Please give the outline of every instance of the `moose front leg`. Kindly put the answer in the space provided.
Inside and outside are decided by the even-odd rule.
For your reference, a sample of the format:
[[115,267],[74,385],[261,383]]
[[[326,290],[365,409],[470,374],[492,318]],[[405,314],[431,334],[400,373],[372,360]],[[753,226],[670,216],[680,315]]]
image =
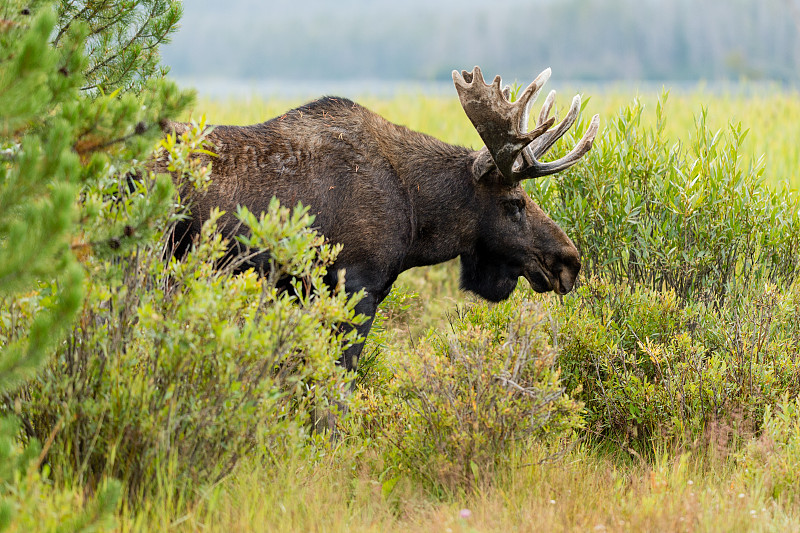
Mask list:
[[[344,350],[337,364],[344,367],[349,373],[356,370],[359,358],[372,325],[379,304],[389,291],[378,293],[366,290],[366,295],[355,305],[355,312],[367,317],[366,321],[356,326],[350,323],[340,324],[339,329],[345,333],[356,329],[361,340]],[[337,434],[337,421],[341,415],[347,412],[348,408],[346,403],[332,398],[331,403],[336,408],[332,411],[329,406],[314,409],[314,427],[316,432],[320,433],[327,431]],[[350,296],[365,287],[349,281],[345,283],[345,289]],[[355,385],[355,380],[350,380],[349,392],[353,392]]]
[[366,321],[359,325],[355,326],[348,324],[343,325],[342,329],[346,331],[355,327],[362,340],[351,346],[344,351],[338,363],[349,371],[355,371],[367,337],[371,329],[379,303],[378,298],[373,294],[368,291],[364,298],[354,307],[357,314],[361,314],[367,317]]
[[[363,349],[364,344],[373,324],[375,315],[379,305],[390,292],[393,280],[379,279],[373,274],[379,269],[352,267],[345,267],[345,290],[350,296],[364,289],[365,293],[364,297],[356,304],[355,309],[356,314],[361,314],[368,318],[364,322],[356,326],[349,324],[341,324],[340,329],[345,332],[351,331],[354,327],[362,339],[345,350],[337,363],[349,371],[353,371],[357,368],[358,360]],[[338,273],[343,267],[339,267],[329,272],[327,281],[330,286],[334,286],[338,280]]]

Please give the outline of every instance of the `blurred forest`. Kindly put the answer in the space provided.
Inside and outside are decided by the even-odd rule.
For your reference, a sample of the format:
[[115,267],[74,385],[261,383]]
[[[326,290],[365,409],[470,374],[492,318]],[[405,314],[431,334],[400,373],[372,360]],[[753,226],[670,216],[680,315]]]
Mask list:
[[533,72],[552,65],[560,80],[773,80],[794,85],[798,81],[800,61],[800,0],[497,0],[489,2],[475,0],[329,1],[192,0],[186,3],[182,27],[171,44],[162,49],[165,61],[176,77],[195,78],[310,80],[380,79],[389,80],[449,80],[451,70],[480,64],[487,73],[501,72],[506,77],[528,79]]

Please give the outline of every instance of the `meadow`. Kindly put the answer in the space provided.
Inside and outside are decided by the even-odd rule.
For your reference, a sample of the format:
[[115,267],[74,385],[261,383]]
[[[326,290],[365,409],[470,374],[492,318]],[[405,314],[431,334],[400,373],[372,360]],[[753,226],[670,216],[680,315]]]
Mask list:
[[[354,379],[332,364],[343,340],[334,335],[336,322],[354,318],[346,297],[321,289],[321,272],[333,253],[312,230],[305,214],[274,205],[262,220],[250,220],[260,241],[285,260],[281,267],[308,279],[316,292],[299,307],[292,296],[275,290],[275,280],[213,267],[223,250],[211,219],[197,248],[182,262],[165,260],[163,230],[180,212],[169,180],[151,175],[126,194],[112,178],[83,193],[87,226],[98,232],[131,216],[158,223],[124,226],[124,234],[147,235],[117,256],[102,250],[79,259],[89,278],[77,323],[36,378],[6,397],[28,437],[43,443],[44,450],[10,497],[21,510],[6,530],[221,531],[787,531],[800,529],[800,293],[796,260],[800,252],[800,153],[800,100],[797,93],[774,88],[633,93],[622,86],[587,94],[583,117],[601,113],[601,128],[592,151],[567,173],[525,184],[526,190],[573,239],[584,257],[579,287],[564,297],[537,294],[521,283],[508,301],[491,305],[458,290],[458,261],[405,272],[381,307]],[[399,95],[393,99],[361,98],[357,101],[390,120],[450,142],[476,147],[481,143],[454,96]],[[208,124],[249,124],[275,117],[302,102],[254,98],[232,101],[199,99],[183,118],[204,116]],[[0,302],[0,334],[13,339],[49,296],[32,290],[24,298]],[[188,156],[202,147],[202,122],[179,143],[161,142],[181,173],[201,185],[208,173]],[[333,435],[312,431],[310,415],[345,404]],[[553,150],[562,154],[587,125],[583,119]],[[560,90],[558,104],[566,106],[573,92]]]
[[[184,500],[154,497],[137,512],[123,513],[122,530],[235,531],[784,531],[800,529],[798,478],[800,431],[797,406],[798,292],[793,276],[758,276],[753,284],[736,281],[749,274],[746,255],[724,282],[729,305],[699,290],[684,295],[663,278],[654,286],[630,273],[616,280],[599,261],[585,271],[583,288],[563,298],[535,294],[520,285],[509,304],[491,307],[458,291],[458,262],[405,272],[384,307],[364,353],[371,354],[350,414],[351,420],[338,439],[317,436],[268,462],[257,453],[243,460],[231,475]],[[387,452],[396,433],[363,429],[388,418],[362,412],[382,408],[410,425],[414,418],[391,401],[392,381],[412,380],[442,355],[440,339],[465,334],[464,321],[504,337],[509,317],[531,302],[545,317],[548,341],[556,352],[555,379],[568,383],[568,393],[584,402],[581,422],[553,440],[540,435],[516,439],[507,448],[490,450],[505,457],[492,467],[448,483],[444,467],[464,456],[439,457],[423,446],[402,445],[417,454],[400,458]],[[600,113],[603,121],[596,151],[614,151],[614,139],[639,136],[628,148],[673,151],[698,144],[705,131],[721,153],[736,143],[731,170],[743,173],[748,201],[759,191],[779,191],[800,185],[800,99],[796,93],[777,90],[712,94],[701,89],[671,93],[658,113],[663,93],[629,94],[622,88],[591,95],[583,115]],[[358,102],[392,120],[451,142],[477,147],[480,142],[456,99],[408,95],[386,100],[365,97]],[[244,102],[199,100],[191,115],[204,114],[210,124],[244,124],[267,120],[300,103],[252,98]],[[728,408],[710,412],[687,408],[670,410],[656,389],[670,386],[659,359],[682,389],[681,401],[704,403],[716,380],[726,392]],[[608,173],[612,183],[627,171],[634,175],[637,161],[609,166],[600,153],[582,173]],[[704,243],[684,241],[681,264],[708,253]],[[795,193],[783,191],[776,209],[796,212]],[[630,371],[627,381],[600,374],[622,369],[614,361],[643,369]],[[585,256],[608,235],[576,239]],[[570,232],[576,228],[569,216],[540,202]],[[734,358],[749,368],[751,389],[743,389]],[[722,211],[737,193],[729,191],[719,204],[709,205],[710,212]],[[460,420],[448,430],[465,439],[461,426],[469,420]],[[657,142],[648,144],[646,132],[660,129]],[[620,133],[620,117],[627,117],[631,131]],[[753,374],[766,375],[758,387],[752,388]],[[654,259],[644,267],[673,268]],[[532,187],[534,198],[554,198]],[[621,415],[610,411],[614,401],[623,406]],[[450,368],[445,379],[459,379],[458,371]],[[414,462],[428,470],[429,476],[414,471]],[[683,156],[667,164],[689,166]],[[588,379],[596,372],[602,392]],[[713,215],[705,212],[701,222],[712,224]],[[705,108],[704,131],[696,126]],[[595,217],[600,211],[593,207],[583,214]],[[492,350],[481,344],[478,358]],[[690,372],[700,375],[700,384],[691,381]],[[160,491],[169,495],[169,477]],[[702,173],[700,179],[726,179]],[[731,134],[741,122],[738,140]],[[571,94],[560,94],[562,106]],[[418,431],[408,425],[399,432]]]
[[[673,142],[686,142],[694,129],[694,121],[704,107],[708,109],[708,126],[714,130],[724,129],[731,123],[741,122],[749,132],[743,156],[764,157],[767,164],[766,181],[772,185],[786,184],[796,188],[800,183],[800,149],[794,141],[800,129],[796,119],[800,116],[800,104],[796,92],[782,90],[780,86],[758,85],[749,88],[746,82],[741,85],[722,86],[709,89],[699,83],[695,88],[663,89],[670,93],[666,105],[667,123],[666,128],[667,138]],[[480,140],[455,97],[400,94],[390,99],[379,99],[368,95],[353,99],[393,122],[427,133],[450,143],[474,147],[480,146]],[[276,99],[254,96],[242,100],[200,99],[185,117],[205,115],[209,124],[251,124],[268,120],[304,103],[302,99]],[[603,125],[636,99],[644,105],[644,122],[651,125],[655,120],[655,107],[663,92],[650,90],[641,92],[613,84],[603,88],[593,88],[593,93],[579,87],[558,90],[557,105],[567,106],[574,94],[582,94],[584,100],[588,99],[585,110],[587,117],[599,112]]]
[[[733,85],[727,90],[717,88],[712,92],[699,83],[696,88],[671,91],[666,87],[659,91],[640,92],[613,85],[594,93],[569,88],[559,92],[557,102],[563,112],[574,94],[580,93],[586,101],[584,115],[600,114],[602,127],[637,100],[642,106],[642,127],[655,126],[657,104],[667,90],[666,105],[665,144],[689,143],[695,131],[695,122],[703,110],[707,109],[707,125],[710,130],[723,132],[732,124],[741,123],[748,132],[740,153],[743,160],[764,160],[764,182],[768,187],[797,189],[800,185],[800,145],[796,141],[800,136],[800,99],[796,92],[782,90],[777,86],[760,86],[749,89],[747,85]],[[401,94],[388,100],[367,95],[356,101],[391,121],[428,134],[450,143],[476,148],[481,147],[481,141],[455,96],[447,97]],[[457,263],[416,269],[401,276],[399,286],[418,295],[413,303],[419,310],[410,324],[404,323],[402,327],[418,335],[430,326],[441,326],[448,311],[469,298],[458,290]],[[185,120],[203,115],[209,124],[225,124],[248,125],[268,120],[306,102],[302,99],[275,99],[253,96],[245,100],[201,99],[185,116]]]

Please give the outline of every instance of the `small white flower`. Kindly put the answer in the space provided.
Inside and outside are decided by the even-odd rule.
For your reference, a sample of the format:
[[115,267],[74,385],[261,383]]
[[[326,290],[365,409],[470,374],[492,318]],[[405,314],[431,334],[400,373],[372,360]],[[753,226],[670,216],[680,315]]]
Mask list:
[[745,494],[743,493],[739,493],[738,496],[739,499],[743,499],[745,496]]
[[556,501],[552,499],[550,500],[549,501],[550,504],[555,504],[556,502]]

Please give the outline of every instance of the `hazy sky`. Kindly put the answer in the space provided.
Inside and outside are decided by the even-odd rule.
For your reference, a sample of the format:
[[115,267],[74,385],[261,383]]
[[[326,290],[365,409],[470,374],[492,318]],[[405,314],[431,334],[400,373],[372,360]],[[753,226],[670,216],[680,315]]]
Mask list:
[[550,65],[557,79],[590,80],[638,80],[669,81],[757,79],[796,83],[800,69],[800,0],[493,0],[349,0],[327,1],[187,0],[181,29],[163,50],[164,59],[177,78],[287,82],[317,82],[323,80],[448,81],[452,70],[481,65],[485,71],[502,73],[504,77],[526,79]]

